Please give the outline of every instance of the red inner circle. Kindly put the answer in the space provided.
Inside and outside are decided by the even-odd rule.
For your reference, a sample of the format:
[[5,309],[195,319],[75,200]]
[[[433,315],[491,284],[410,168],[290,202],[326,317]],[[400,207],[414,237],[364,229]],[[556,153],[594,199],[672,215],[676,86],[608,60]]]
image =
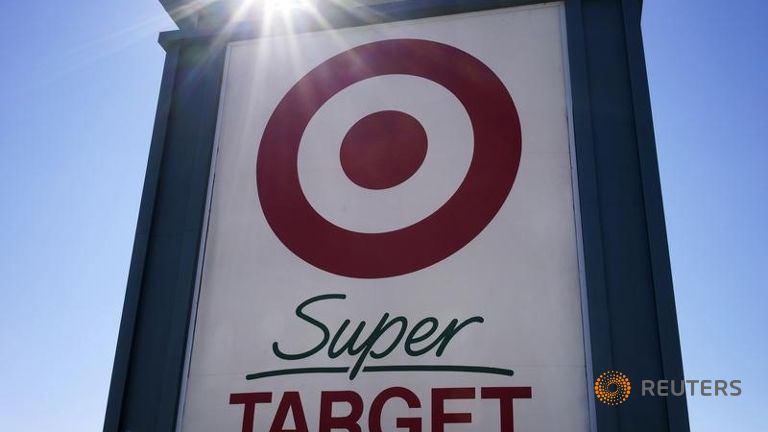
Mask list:
[[427,135],[420,123],[413,117],[400,111],[382,111],[368,115],[357,122],[347,133],[342,143],[340,154],[342,168],[350,180],[364,188],[377,190],[390,188],[399,185],[415,174],[425,159],[427,151]]

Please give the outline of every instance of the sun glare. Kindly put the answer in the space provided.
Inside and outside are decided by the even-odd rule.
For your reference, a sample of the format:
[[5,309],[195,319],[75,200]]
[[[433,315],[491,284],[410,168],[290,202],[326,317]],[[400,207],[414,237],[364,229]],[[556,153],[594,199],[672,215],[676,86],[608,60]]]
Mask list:
[[307,8],[311,6],[314,2],[311,0],[264,0],[264,8],[266,12],[270,13],[279,11],[284,12],[292,9],[303,8]]

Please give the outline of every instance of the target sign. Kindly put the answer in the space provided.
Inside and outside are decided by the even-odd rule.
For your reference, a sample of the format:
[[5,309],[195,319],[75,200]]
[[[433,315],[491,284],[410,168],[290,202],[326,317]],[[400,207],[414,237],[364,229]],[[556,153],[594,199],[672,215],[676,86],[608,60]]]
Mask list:
[[[396,430],[405,418],[425,430],[508,430],[588,432],[586,371],[571,153],[562,3],[544,5],[231,42],[225,66],[199,284],[181,420],[183,431],[347,430]],[[471,412],[471,424],[441,426],[463,416]]]
[[[314,69],[300,80],[281,101],[270,118],[261,141],[256,169],[259,196],[266,220],[285,246],[306,261],[326,271],[345,276],[361,278],[383,278],[414,272],[439,262],[465,246],[489,224],[504,202],[514,182],[521,156],[521,129],[514,102],[500,79],[480,60],[457,48],[433,41],[413,39],[393,39],[361,45],[333,57]],[[409,75],[432,81],[450,91],[467,111],[473,132],[473,153],[467,174],[454,194],[436,211],[414,224],[386,232],[368,233],[351,230],[327,220],[313,208],[303,191],[298,170],[299,150],[303,135],[311,119],[324,104],[341,91],[358,82],[386,75]],[[340,153],[341,166],[351,181],[363,188],[375,190],[391,188],[404,182],[418,170],[431,146],[442,143],[428,143],[426,134],[418,119],[399,111],[380,111],[359,119],[344,137]]]

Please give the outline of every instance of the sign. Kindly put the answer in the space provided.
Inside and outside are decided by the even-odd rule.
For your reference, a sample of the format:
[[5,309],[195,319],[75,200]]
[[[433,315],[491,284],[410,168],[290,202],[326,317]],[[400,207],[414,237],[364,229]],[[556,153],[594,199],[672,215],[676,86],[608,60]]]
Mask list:
[[182,431],[513,431],[589,431],[589,382],[586,358],[570,114],[569,78],[563,6],[557,3],[234,42],[228,45],[202,253],[180,417]]

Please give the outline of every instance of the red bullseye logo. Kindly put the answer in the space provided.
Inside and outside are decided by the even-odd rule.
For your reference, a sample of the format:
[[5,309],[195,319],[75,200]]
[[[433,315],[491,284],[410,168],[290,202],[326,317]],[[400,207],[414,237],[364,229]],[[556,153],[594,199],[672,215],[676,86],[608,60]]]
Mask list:
[[[258,194],[266,220],[276,235],[287,248],[308,263],[331,273],[356,278],[385,278],[411,273],[438,263],[467,245],[491,222],[507,198],[516,177],[521,157],[521,128],[515,105],[506,88],[493,71],[475,57],[455,47],[427,40],[393,39],[362,45],[332,57],[311,71],[292,87],[277,106],[266,126],[259,149],[256,168]],[[388,232],[366,233],[349,230],[328,221],[313,208],[302,190],[298,169],[299,146],[308,124],[321,107],[339,92],[360,81],[386,75],[409,75],[430,80],[444,87],[462,104],[470,119],[474,140],[472,157],[467,174],[451,198],[430,215],[411,225]],[[342,168],[349,180],[361,187],[375,191],[391,188],[405,182],[418,171],[427,154],[429,144],[424,129],[416,118],[400,111],[379,111],[362,118],[350,128],[343,140],[339,156]]]

